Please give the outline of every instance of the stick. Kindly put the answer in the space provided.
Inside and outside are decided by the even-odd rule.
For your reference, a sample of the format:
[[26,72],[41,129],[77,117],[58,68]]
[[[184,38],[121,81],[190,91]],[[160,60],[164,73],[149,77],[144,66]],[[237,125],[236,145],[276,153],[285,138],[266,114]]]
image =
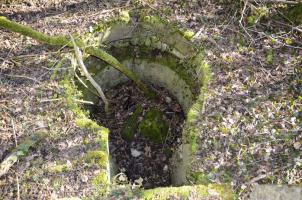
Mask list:
[[280,0],[248,0],[251,1],[259,3],[278,3],[291,4],[295,4],[293,5],[298,4],[300,3],[295,1]]
[[[19,182],[18,173],[16,173],[16,177],[17,191],[17,200],[20,200],[20,189]],[[11,119],[11,120],[13,131],[15,142],[15,146],[17,147],[18,145],[16,132],[13,119]]]
[[293,30],[295,30],[301,33],[302,33],[302,29],[298,28],[300,27],[295,27],[288,24],[287,24],[274,20],[275,23],[288,27],[289,27]]
[[244,26],[242,22],[244,17],[245,12],[248,2],[248,0],[245,0],[244,2],[244,6],[242,12],[241,11],[241,16],[239,22],[240,25],[248,36],[249,36],[252,41],[253,41],[253,39]]
[[16,174],[17,190],[17,200],[20,200],[20,190],[19,181],[18,174]]
[[6,74],[0,73],[1,74],[9,77],[18,78],[22,78],[31,80],[39,84],[41,84],[43,83],[33,78],[22,75],[18,75]]
[[[64,99],[62,98],[56,98],[54,99],[42,99],[38,102],[42,103],[46,103],[49,102],[60,101]],[[90,101],[87,101],[79,99],[73,99],[74,101],[84,104],[94,105],[94,102]]]
[[82,54],[80,50],[77,46],[73,37],[70,35],[72,43],[74,46],[75,53],[77,61],[85,75],[92,85],[95,87],[99,94],[105,105],[105,112],[108,113],[109,113],[109,103],[106,97],[103,92],[102,88],[99,85],[93,78],[89,73],[82,59]]

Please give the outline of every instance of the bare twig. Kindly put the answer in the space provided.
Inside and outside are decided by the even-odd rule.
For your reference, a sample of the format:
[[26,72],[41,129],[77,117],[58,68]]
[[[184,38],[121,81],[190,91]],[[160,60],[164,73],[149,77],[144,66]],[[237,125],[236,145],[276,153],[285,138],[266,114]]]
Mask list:
[[[263,32],[256,31],[251,29],[247,29],[250,31],[258,33],[259,35],[263,35],[263,37],[266,37],[270,39],[275,39],[277,38],[273,37],[272,36],[267,34]],[[302,47],[297,46],[293,46],[282,42],[278,40],[276,40],[277,43],[290,48],[298,49],[302,49]]]
[[275,23],[288,27],[292,29],[293,30],[295,30],[301,33],[302,33],[302,29],[301,29],[298,27],[292,26],[288,24],[284,23],[274,20]]
[[20,190],[19,181],[18,174],[16,174],[17,190],[17,200],[20,200]]
[[87,101],[79,99],[74,99],[75,101],[81,103],[85,104],[94,105],[94,102],[90,101]]
[[0,73],[1,74],[9,77],[18,78],[23,78],[31,80],[37,83],[41,84],[43,83],[33,78],[22,75],[18,75],[6,74]]
[[56,98],[52,99],[42,99],[38,102],[43,103],[50,102],[59,101],[63,99],[61,98]]
[[[16,176],[17,191],[17,200],[20,200],[20,189],[19,182],[18,173],[17,171]],[[16,132],[14,122],[12,118],[11,120],[12,126],[15,142],[15,146],[17,147],[18,145]],[[17,163],[19,162],[17,159]]]
[[242,11],[241,12],[241,16],[239,22],[240,25],[244,31],[250,38],[253,42],[253,38],[252,37],[248,32],[244,26],[242,22],[243,20],[246,9],[247,8],[248,0],[245,0],[244,2],[244,6]]
[[250,2],[265,3],[279,3],[290,4],[294,4],[294,5],[299,3],[298,1],[294,1],[280,0],[249,0]]
[[[42,99],[38,102],[42,103],[46,103],[49,102],[60,101],[64,99],[62,98],[56,98],[54,99]],[[73,100],[80,103],[93,105],[95,104],[91,101],[87,101],[79,99],[75,99]]]
[[109,111],[109,103],[102,89],[99,85],[93,78],[88,71],[84,64],[84,63],[82,59],[82,54],[81,52],[77,46],[73,37],[70,34],[70,37],[74,47],[76,58],[83,72],[92,85],[94,86],[100,95],[100,96],[103,101],[105,105],[105,112],[108,113]]
[[[30,37],[38,41],[46,43],[51,45],[58,46],[66,45],[73,48],[74,46],[70,41],[69,37],[63,36],[50,36],[43,33],[37,31],[28,26],[23,25],[9,20],[6,17],[0,16],[0,26],[14,32],[22,34],[22,35]],[[141,81],[139,77],[124,65],[117,60],[116,58],[109,54],[105,51],[99,48],[91,46],[86,46],[85,42],[81,40],[77,40],[76,44],[83,49],[89,54],[99,58],[103,60],[118,70],[136,83],[140,89],[150,97],[155,96],[149,89],[146,84]]]
[[[65,46],[66,48],[66,45],[64,46],[58,50],[57,51],[49,52],[38,54],[31,54],[23,55],[13,56],[7,57],[7,59],[11,59],[18,60],[26,59],[32,57],[39,57],[52,55],[56,55],[62,53],[62,50]],[[66,50],[63,52],[67,52],[71,50]]]
[[88,88],[88,87],[84,82],[77,74],[76,71],[74,74],[75,76],[82,85],[86,88]]

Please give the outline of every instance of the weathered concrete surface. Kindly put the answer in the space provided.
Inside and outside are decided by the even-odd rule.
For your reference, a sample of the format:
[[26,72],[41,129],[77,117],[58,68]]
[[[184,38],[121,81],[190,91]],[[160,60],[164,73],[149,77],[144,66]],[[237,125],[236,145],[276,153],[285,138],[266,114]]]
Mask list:
[[[193,102],[193,95],[190,90],[190,86],[186,84],[186,83],[176,72],[165,66],[158,63],[151,63],[145,60],[141,59],[136,59],[135,65],[131,60],[122,61],[122,63],[137,74],[139,78],[147,82],[167,88],[171,93],[172,95],[176,97],[178,101],[181,105],[185,113],[187,113],[189,109]],[[111,88],[119,84],[127,81],[128,79],[127,77],[115,69],[109,66],[104,69],[99,71],[94,77],[96,81],[100,84],[102,88]]]
[[253,200],[302,200],[302,187],[300,186],[288,186],[284,185],[280,186],[276,185],[258,185],[254,187],[250,195],[250,199]]

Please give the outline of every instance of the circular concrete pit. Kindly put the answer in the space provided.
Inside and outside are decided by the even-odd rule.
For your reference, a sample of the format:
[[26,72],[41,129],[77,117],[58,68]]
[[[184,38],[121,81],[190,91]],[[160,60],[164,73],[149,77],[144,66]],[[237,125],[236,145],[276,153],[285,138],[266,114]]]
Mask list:
[[[202,49],[197,48],[188,40],[184,38],[184,33],[169,25],[158,17],[146,16],[140,16],[138,21],[134,23],[131,19],[125,20],[115,20],[102,27],[100,38],[103,47],[129,69],[133,71],[144,82],[150,86],[152,85],[165,88],[173,98],[177,100],[183,111],[185,119],[180,139],[181,143],[175,151],[169,160],[169,166],[171,169],[171,186],[181,186],[182,187],[175,190],[180,192],[183,188],[185,194],[189,186],[183,186],[189,183],[189,179],[193,173],[190,168],[193,153],[197,150],[198,129],[195,122],[200,115],[202,110],[204,95],[207,90],[207,85],[210,75],[209,69],[206,63],[203,59],[203,53]],[[117,70],[103,61],[93,57],[88,57],[85,61],[87,68],[94,78],[103,89],[108,91],[129,81],[127,77]],[[85,88],[82,84],[78,84],[78,89],[82,91],[85,100],[97,103],[99,100],[93,87]],[[110,161],[108,164],[107,172],[109,183],[112,183],[114,177],[120,172],[115,169],[119,168],[114,160],[117,159],[109,154]],[[157,188],[154,190],[146,190],[144,193],[149,196],[164,190],[167,192],[163,197],[170,194],[165,188]],[[208,190],[208,189],[215,190],[213,185],[207,186],[195,186],[191,188],[195,191]],[[219,186],[221,195],[224,187]],[[100,125],[106,128],[106,123]],[[171,191],[175,189],[172,187]]]

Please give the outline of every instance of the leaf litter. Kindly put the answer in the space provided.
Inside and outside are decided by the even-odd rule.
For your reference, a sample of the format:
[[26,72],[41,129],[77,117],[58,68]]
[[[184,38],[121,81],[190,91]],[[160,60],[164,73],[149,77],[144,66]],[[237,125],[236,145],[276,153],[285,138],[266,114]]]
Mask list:
[[[91,117],[101,124],[105,124],[111,131],[109,135],[110,153],[119,168],[118,173],[122,172],[126,174],[131,183],[135,183],[135,180],[139,180],[143,179],[142,184],[143,188],[152,188],[162,186],[167,186],[171,185],[171,168],[169,167],[170,163],[170,159],[173,153],[181,143],[181,136],[184,119],[184,115],[180,108],[180,106],[174,98],[163,88],[155,86],[151,86],[157,95],[156,99],[151,100],[144,96],[133,83],[129,82],[119,85],[105,93],[110,102],[110,106],[111,114],[107,117],[101,106],[92,108],[92,116]],[[168,137],[164,139],[162,144],[154,142],[140,134],[136,129],[133,141],[127,141],[122,138],[121,131],[125,122],[133,113],[135,108],[140,105],[143,107],[143,112],[139,119],[140,122],[148,110],[155,108],[163,111],[165,120],[170,124]]]

